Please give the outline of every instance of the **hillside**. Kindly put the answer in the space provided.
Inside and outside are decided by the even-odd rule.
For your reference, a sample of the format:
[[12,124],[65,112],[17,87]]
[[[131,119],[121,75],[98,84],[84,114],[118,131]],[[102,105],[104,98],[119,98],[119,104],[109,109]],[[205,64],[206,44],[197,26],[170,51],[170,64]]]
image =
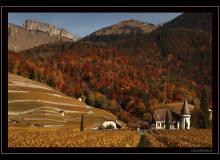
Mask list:
[[212,30],[212,14],[210,13],[185,13],[181,16],[180,16],[169,22],[164,24],[163,27],[164,28],[175,29],[179,28],[184,29],[199,30],[197,29],[202,30],[207,32],[211,32]]
[[91,34],[91,36],[96,35],[96,36],[105,35],[119,35],[134,34],[138,34],[149,33],[156,29],[157,27],[156,25],[148,23],[141,22],[137,20],[129,19],[131,20],[128,20],[122,21],[109,27],[103,28]]
[[86,129],[90,129],[96,126],[105,120],[112,119],[117,119],[114,115],[106,111],[89,106],[82,102],[76,99],[66,96],[59,92],[46,85],[25,78],[14,74],[9,73],[8,88],[8,113],[10,125],[16,123],[25,125],[38,126],[51,127],[72,126],[74,129],[79,130],[80,124],[81,115],[84,114],[84,125]]
[[9,64],[8,68],[10,72],[22,74],[23,76],[43,82],[73,97],[87,97],[86,104],[110,111],[115,114],[118,118],[128,123],[132,123],[141,119],[150,119],[150,113],[155,109],[166,104],[177,102],[181,103],[186,97],[191,105],[199,106],[200,92],[205,88],[208,92],[208,99],[210,106],[212,102],[212,35],[209,29],[204,29],[203,24],[211,24],[210,15],[196,13],[192,14],[183,14],[153,31],[145,34],[107,35],[97,37],[92,35],[80,40],[75,43],[64,43],[48,45],[44,45],[20,53],[8,52]]
[[[51,34],[48,32],[44,32],[41,27],[41,30],[33,27],[31,28],[32,25],[28,23],[30,25],[26,25],[25,27],[18,26],[13,24],[8,24],[8,49],[11,50],[18,52],[21,51],[35,47],[45,44],[51,43],[62,42],[72,42],[78,40],[78,38],[72,39],[67,36],[63,36],[66,34]],[[40,28],[39,26],[36,27]]]

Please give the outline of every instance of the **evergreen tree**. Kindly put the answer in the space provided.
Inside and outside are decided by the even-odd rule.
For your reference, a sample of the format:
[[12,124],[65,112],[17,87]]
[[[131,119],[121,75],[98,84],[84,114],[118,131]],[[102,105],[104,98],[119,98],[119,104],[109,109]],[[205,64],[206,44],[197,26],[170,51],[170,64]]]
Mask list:
[[204,88],[201,92],[200,103],[200,114],[199,119],[200,117],[199,122],[200,128],[208,128],[209,126],[209,118],[208,105],[208,101],[207,97],[208,98],[207,92]]
[[168,110],[166,110],[166,114],[165,127],[166,129],[170,129],[170,119]]
[[84,129],[84,124],[83,115],[82,113],[81,117],[80,130],[81,131],[85,130]]

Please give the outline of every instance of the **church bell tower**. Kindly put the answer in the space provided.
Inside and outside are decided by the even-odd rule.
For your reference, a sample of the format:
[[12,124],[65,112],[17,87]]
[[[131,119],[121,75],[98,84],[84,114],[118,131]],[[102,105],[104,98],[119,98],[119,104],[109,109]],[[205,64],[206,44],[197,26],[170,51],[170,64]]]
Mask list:
[[190,119],[191,117],[188,105],[187,99],[185,99],[184,102],[183,107],[181,111],[181,129],[190,129]]

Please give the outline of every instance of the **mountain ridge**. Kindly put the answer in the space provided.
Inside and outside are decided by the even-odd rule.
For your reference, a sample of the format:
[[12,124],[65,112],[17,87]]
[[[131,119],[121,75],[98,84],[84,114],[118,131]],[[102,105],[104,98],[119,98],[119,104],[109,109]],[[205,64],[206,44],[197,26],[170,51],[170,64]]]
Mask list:
[[157,26],[153,24],[149,23],[140,22],[140,21],[132,19],[128,19],[130,20],[124,20],[112,25],[111,26],[102,28],[90,34],[91,35],[112,35],[110,34],[117,35],[123,35],[132,33],[135,34],[145,33],[149,33],[157,28]]

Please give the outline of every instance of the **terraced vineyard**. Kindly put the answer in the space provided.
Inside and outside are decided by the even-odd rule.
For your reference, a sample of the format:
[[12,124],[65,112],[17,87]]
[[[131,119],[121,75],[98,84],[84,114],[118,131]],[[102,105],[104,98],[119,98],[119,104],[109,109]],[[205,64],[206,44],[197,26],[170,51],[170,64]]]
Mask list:
[[44,128],[22,127],[15,127],[11,126],[9,129],[9,133],[8,142],[9,147],[133,147],[137,147],[140,139],[140,135],[137,131],[123,130],[100,131],[93,131],[77,132],[70,128]]
[[210,129],[191,129],[189,130],[158,130],[151,132],[145,132],[145,135],[146,147],[210,147],[211,149],[212,145],[212,130]]
[[36,126],[51,127],[72,126],[73,129],[78,130],[80,129],[80,119],[82,114],[84,114],[84,129],[89,130],[94,127],[95,127],[104,121],[110,119],[115,120],[118,118],[109,112],[89,106],[82,102],[76,99],[66,96],[60,92],[44,84],[13,74],[9,73],[8,76],[8,117],[9,123],[24,124],[22,125]]

